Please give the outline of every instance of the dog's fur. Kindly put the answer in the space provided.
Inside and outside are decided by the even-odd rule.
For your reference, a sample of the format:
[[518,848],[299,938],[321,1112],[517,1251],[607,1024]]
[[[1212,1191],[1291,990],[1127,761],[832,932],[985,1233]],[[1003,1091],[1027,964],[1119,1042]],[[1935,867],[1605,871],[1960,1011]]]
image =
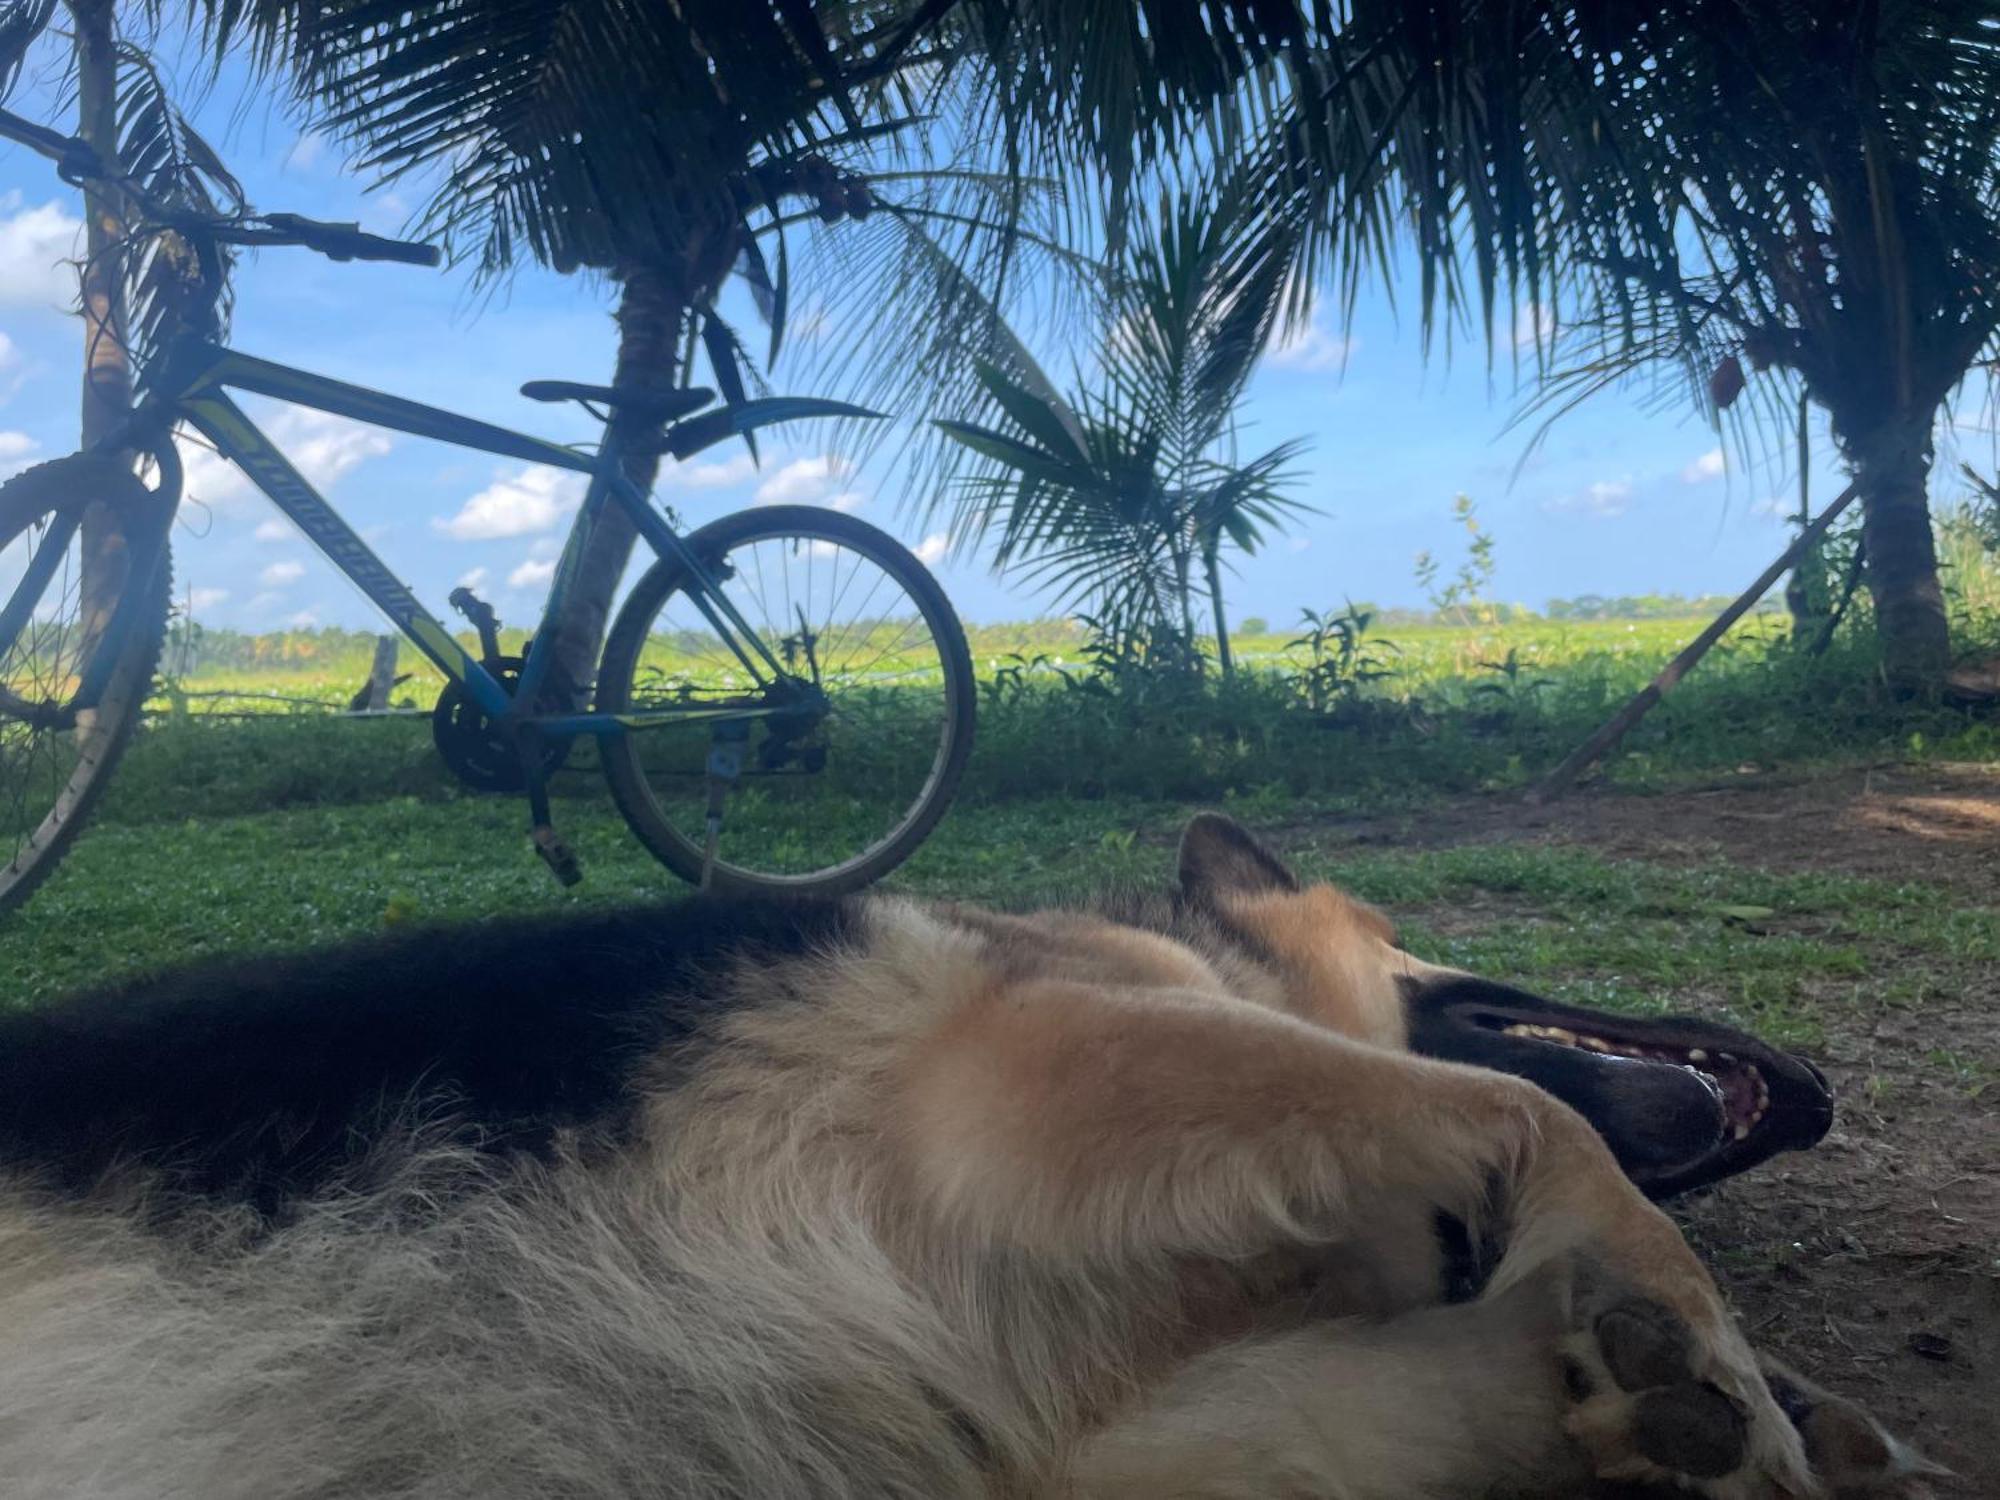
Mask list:
[[1599,1478],[1680,1485],[1723,1500],[1900,1490],[1915,1463],[1865,1417],[1791,1377],[1769,1385],[1697,1261],[1582,1116],[1523,1079],[1408,1053],[1408,994],[1447,977],[1400,952],[1382,915],[1326,886],[1307,887],[1231,822],[1207,816],[1190,825],[1172,897],[1016,915],[874,897],[826,907],[704,903],[393,939],[341,953],[172,976],[0,1024],[0,1471],[10,1495],[106,1500],[673,1496],[678,1500],[1194,1496],[1350,1500],[1582,1495]]

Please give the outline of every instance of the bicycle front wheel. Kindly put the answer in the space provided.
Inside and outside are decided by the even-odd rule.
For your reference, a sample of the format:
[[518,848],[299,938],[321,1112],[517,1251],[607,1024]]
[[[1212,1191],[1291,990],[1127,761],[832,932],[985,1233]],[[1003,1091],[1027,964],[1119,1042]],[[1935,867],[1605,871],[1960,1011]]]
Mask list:
[[[667,866],[690,882],[703,878],[712,797],[722,792],[722,818],[710,886],[734,893],[831,895],[865,886],[907,858],[941,817],[960,779],[972,741],[976,685],[962,627],[940,587],[914,555],[879,530],[843,513],[807,506],[770,506],[728,516],[692,533],[687,544],[739,616],[784,669],[776,682],[759,682],[697,601],[692,580],[679,564],[664,560],[645,573],[621,609],[600,663],[597,708],[619,715],[671,714],[602,738],[601,755],[615,802],[638,838]],[[736,773],[718,779],[716,753]]]
[[[157,498],[118,459],[79,454],[30,469],[0,487],[0,619],[9,622],[0,638],[0,913],[21,904],[61,860],[108,781],[138,721],[161,652],[168,606],[170,566],[164,545],[151,561],[132,556],[132,524]],[[76,702],[84,671],[129,589],[147,591],[130,602],[109,680],[93,705]]]

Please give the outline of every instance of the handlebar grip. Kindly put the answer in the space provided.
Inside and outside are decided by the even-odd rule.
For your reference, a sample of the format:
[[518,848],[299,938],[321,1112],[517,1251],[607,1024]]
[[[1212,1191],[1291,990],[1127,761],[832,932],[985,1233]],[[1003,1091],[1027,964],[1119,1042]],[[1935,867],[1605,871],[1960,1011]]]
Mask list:
[[350,241],[352,259],[395,262],[436,268],[441,262],[443,252],[436,246],[419,242],[406,242],[357,232]]
[[272,228],[335,260],[353,259],[394,262],[434,267],[441,263],[441,252],[437,247],[417,242],[401,241],[362,232],[355,225],[330,223],[290,214],[265,214],[262,220]]

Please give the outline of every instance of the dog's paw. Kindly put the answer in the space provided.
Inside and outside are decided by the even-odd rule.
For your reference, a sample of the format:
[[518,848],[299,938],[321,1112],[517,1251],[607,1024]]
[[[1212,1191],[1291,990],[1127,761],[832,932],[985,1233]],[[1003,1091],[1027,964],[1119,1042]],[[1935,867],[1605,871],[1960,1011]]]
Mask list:
[[1949,1471],[1927,1459],[1893,1436],[1857,1404],[1825,1391],[1768,1355],[1759,1355],[1768,1389],[1802,1437],[1807,1457],[1817,1478],[1836,1500],[1935,1500],[1928,1478],[1948,1476]]
[[1588,1454],[1598,1479],[1673,1486],[1720,1500],[1808,1500],[1823,1493],[1806,1466],[1799,1434],[1785,1417],[1731,1329],[1725,1337],[1708,1337],[1660,1302],[1628,1294],[1583,1299],[1581,1322],[1565,1346],[1564,1376],[1573,1402],[1567,1428]]

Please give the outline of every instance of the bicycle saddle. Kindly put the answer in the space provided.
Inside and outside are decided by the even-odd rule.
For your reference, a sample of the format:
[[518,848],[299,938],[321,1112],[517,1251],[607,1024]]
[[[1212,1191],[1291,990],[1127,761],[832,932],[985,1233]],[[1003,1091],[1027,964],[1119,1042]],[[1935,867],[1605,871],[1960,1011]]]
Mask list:
[[714,392],[708,388],[662,389],[592,385],[558,380],[537,380],[522,384],[519,392],[528,399],[544,402],[571,400],[599,402],[643,421],[669,422],[707,405],[714,400]]

